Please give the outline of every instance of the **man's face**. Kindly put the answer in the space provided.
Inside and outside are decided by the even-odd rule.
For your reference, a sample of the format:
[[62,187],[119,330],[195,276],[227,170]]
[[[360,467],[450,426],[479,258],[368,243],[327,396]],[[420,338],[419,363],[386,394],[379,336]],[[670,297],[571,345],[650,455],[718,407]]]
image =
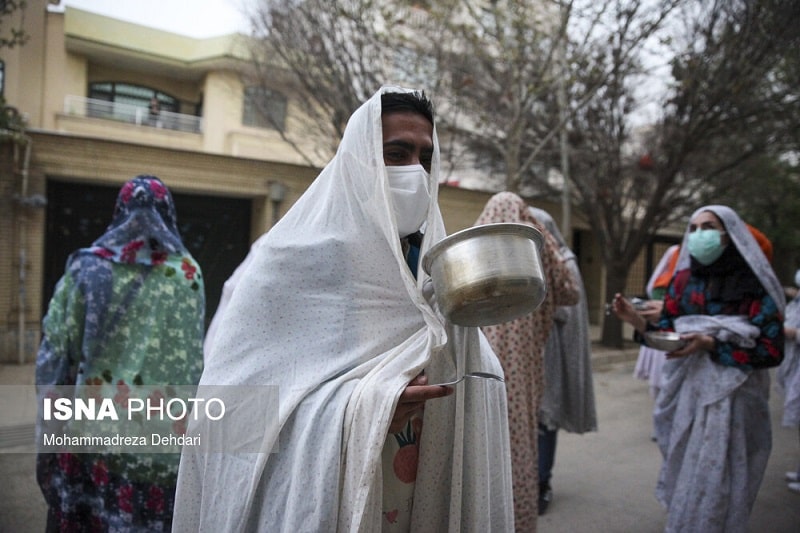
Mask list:
[[382,115],[383,153],[385,166],[400,166],[420,164],[430,173],[433,150],[433,125],[420,113],[402,111]]

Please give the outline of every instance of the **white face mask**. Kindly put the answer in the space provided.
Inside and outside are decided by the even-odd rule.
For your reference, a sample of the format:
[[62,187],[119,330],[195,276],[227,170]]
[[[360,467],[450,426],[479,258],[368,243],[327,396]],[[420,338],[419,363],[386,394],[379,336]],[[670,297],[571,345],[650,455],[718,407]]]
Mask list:
[[800,269],[796,271],[794,279],[795,285],[796,287],[800,287]]
[[405,237],[418,231],[426,219],[430,201],[429,180],[429,175],[420,164],[403,166],[386,166],[389,186],[400,238]]

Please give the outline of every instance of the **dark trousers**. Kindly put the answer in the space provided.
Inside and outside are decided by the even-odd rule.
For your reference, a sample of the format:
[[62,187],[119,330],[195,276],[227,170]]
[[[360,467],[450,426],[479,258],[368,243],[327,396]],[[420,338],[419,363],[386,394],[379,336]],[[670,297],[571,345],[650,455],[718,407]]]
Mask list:
[[556,447],[557,443],[557,434],[558,430],[550,430],[545,426],[539,423],[538,430],[538,460],[539,482],[540,486],[548,485],[552,476],[552,471],[555,460]]

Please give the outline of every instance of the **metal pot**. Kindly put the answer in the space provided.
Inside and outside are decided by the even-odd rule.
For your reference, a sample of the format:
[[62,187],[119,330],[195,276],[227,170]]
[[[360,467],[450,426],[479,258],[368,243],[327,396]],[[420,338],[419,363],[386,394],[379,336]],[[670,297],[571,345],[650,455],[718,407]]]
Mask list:
[[541,259],[541,254],[544,238],[540,231],[530,226],[512,223],[498,223],[472,227],[450,235],[432,247],[425,255],[422,262],[423,270],[431,276],[438,305],[445,317],[455,324],[467,326],[485,326],[510,321],[533,311],[543,302],[546,291],[546,286]]

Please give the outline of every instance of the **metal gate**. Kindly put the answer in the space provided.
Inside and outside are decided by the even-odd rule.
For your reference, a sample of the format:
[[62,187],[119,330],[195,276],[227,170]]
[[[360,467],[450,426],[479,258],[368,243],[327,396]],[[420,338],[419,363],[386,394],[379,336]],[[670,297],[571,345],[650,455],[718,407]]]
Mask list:
[[[247,254],[249,247],[251,200],[172,193],[176,205],[178,226],[185,245],[200,265],[205,279],[206,301],[206,327],[216,310],[224,283]],[[42,308],[45,312],[57,282],[63,274],[68,256],[75,250],[89,245],[104,232],[110,222],[119,188],[53,180],[47,180],[47,202],[44,279]]]

